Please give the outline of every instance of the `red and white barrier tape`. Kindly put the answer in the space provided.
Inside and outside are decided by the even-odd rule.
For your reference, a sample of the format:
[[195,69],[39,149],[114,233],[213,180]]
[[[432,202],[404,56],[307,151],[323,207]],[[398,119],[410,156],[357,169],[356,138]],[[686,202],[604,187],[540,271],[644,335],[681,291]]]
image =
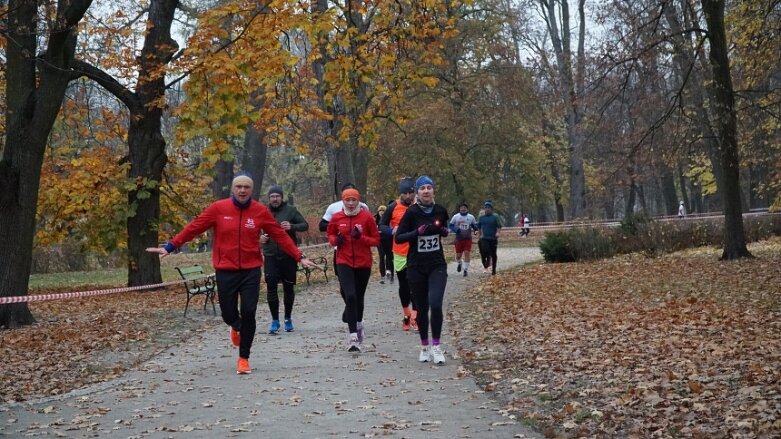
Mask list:
[[[18,296],[0,297],[0,305],[6,304],[55,300],[87,297],[150,289],[154,289],[167,286],[181,284],[186,280],[178,280],[149,285],[130,287],[111,288],[107,289],[79,292]],[[300,247],[303,249],[315,248],[329,246],[328,242],[323,244],[319,244]],[[196,278],[188,279],[188,281],[211,277],[215,276],[213,274]]]

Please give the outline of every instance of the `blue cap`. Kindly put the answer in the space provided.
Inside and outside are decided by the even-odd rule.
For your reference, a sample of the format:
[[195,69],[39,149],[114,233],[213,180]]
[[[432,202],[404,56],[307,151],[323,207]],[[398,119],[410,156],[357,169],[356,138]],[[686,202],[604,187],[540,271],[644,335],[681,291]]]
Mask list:
[[405,178],[400,181],[399,186],[399,193],[401,194],[413,192],[415,191],[414,181],[410,178]]
[[493,205],[491,201],[489,199],[487,202],[486,200],[483,206],[485,208],[493,208]]
[[429,185],[435,186],[433,180],[429,177],[425,175],[421,175],[416,181],[415,186],[418,190],[421,186],[428,184]]

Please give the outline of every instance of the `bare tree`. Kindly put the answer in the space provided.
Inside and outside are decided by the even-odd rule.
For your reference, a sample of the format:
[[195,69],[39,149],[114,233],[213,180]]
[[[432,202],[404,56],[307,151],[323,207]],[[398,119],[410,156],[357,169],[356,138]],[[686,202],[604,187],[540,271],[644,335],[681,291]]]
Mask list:
[[712,100],[716,117],[716,136],[723,176],[722,188],[725,223],[722,259],[734,259],[752,256],[747,249],[743,225],[740,185],[740,164],[737,140],[737,130],[735,104],[735,93],[733,88],[724,19],[725,0],[702,0],[703,10],[708,27],[708,39],[710,43],[709,57],[714,81]]
[[586,191],[584,169],[584,150],[585,138],[582,126],[584,112],[581,100],[584,92],[585,62],[585,25],[584,0],[577,0],[577,7],[579,22],[577,37],[577,46],[576,59],[572,56],[571,47],[572,42],[569,0],[539,0],[556,57],[556,66],[558,74],[559,90],[565,108],[569,150],[569,215],[571,219],[584,216],[586,212]]

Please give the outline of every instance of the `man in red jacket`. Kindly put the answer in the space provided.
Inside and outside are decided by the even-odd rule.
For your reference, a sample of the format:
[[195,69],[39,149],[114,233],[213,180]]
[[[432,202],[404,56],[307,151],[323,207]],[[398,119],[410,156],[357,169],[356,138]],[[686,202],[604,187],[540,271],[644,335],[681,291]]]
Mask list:
[[253,179],[246,173],[240,173],[233,179],[231,197],[214,202],[163,247],[150,247],[146,251],[166,256],[208,229],[213,229],[214,241],[212,260],[215,269],[222,319],[231,327],[230,334],[231,342],[240,348],[236,374],[249,374],[251,370],[248,360],[256,328],[256,311],[259,295],[260,280],[263,258],[260,248],[260,235],[265,232],[278,244],[280,249],[305,266],[313,268],[318,266],[307,259],[265,206],[251,198]]

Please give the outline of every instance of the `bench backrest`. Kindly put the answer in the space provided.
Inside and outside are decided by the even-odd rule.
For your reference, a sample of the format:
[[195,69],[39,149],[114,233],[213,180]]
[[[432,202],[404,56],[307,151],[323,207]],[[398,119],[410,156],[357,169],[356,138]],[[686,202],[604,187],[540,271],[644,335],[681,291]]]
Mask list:
[[204,272],[202,267],[198,265],[193,266],[180,268],[181,267],[175,267],[180,274],[183,279],[186,280],[203,276]]

